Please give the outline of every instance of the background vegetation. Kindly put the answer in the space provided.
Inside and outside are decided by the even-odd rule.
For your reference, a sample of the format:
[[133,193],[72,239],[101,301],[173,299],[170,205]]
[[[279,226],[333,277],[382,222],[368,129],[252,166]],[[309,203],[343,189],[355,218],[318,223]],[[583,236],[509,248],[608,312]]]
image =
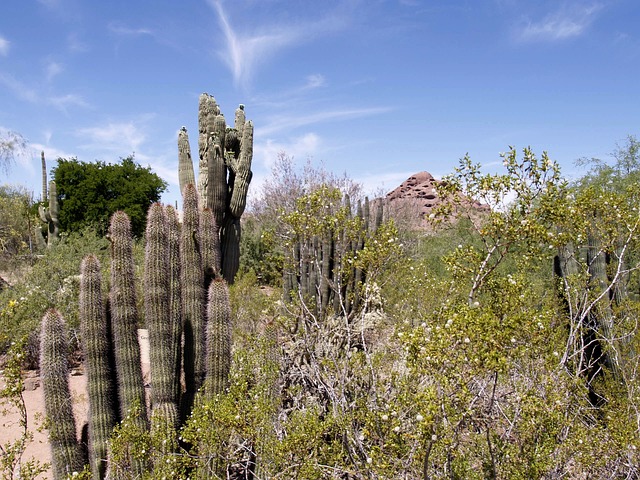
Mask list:
[[[466,157],[444,183],[439,194],[448,200],[433,219],[435,230],[427,235],[385,216],[378,227],[364,227],[357,214],[361,193],[354,183],[308,165],[299,171],[287,156],[280,157],[273,174],[251,211],[245,215],[240,273],[230,290],[235,334],[230,389],[212,401],[200,403],[182,432],[179,454],[166,456],[161,433],[147,434],[122,425],[112,439],[113,456],[135,444],[156,466],[148,478],[178,477],[189,472],[221,478],[248,475],[253,478],[495,478],[639,478],[640,382],[638,376],[639,240],[640,148],[633,136],[616,149],[613,165],[590,159],[588,175],[569,183],[548,156],[512,149],[503,156],[505,174],[488,174]],[[77,336],[77,273],[82,256],[91,250],[107,265],[107,242],[94,225],[61,239],[0,294],[0,326],[2,351],[34,332],[46,307],[57,305]],[[322,264],[322,248],[309,248],[304,259],[295,249],[327,236],[360,247],[346,249],[337,282],[328,285],[336,299],[327,305],[320,301],[322,276],[311,290],[285,288],[284,275],[293,274],[299,286],[309,273],[303,265]],[[463,194],[493,206],[486,216],[470,215],[451,222],[451,206],[464,205]],[[15,256],[24,245],[25,222],[1,233],[7,253]],[[0,192],[1,209],[27,197],[11,189]],[[59,195],[74,197],[61,180]],[[141,241],[137,242],[137,265],[142,269]],[[339,282],[356,286],[347,294]],[[73,161],[62,166],[85,169]]]

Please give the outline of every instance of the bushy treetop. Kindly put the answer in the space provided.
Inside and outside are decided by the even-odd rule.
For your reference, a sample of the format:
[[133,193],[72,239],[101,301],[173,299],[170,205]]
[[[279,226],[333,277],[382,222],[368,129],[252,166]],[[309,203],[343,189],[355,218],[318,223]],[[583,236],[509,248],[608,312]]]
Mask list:
[[106,233],[109,218],[115,211],[122,210],[128,214],[131,220],[133,234],[139,238],[144,232],[147,208],[160,199],[168,184],[148,167],[141,167],[132,156],[120,160],[117,165],[103,162],[83,162],[76,159],[58,159],[58,165],[51,172],[56,183],[60,204],[60,229],[66,232],[77,231],[88,225],[94,225],[100,234]]

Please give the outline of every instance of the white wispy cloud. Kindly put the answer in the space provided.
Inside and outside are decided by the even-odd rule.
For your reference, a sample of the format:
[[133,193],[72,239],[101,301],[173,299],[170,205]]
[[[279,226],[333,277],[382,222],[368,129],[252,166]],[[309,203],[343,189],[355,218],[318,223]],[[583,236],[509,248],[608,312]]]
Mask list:
[[39,100],[39,96],[35,90],[27,86],[10,75],[0,73],[0,83],[11,91],[19,98],[23,100],[27,101],[31,103],[35,103]]
[[45,64],[45,74],[47,81],[50,81],[56,76],[63,72],[63,67],[60,63],[50,60]]
[[74,106],[86,108],[90,106],[88,102],[80,95],[71,93],[59,95],[51,94],[43,94],[37,89],[29,86],[10,75],[0,73],[0,85],[4,85],[8,89],[18,98],[33,104],[38,103],[55,107],[57,109],[66,113],[69,106]]
[[254,157],[257,164],[270,170],[280,152],[284,152],[293,157],[300,159],[305,159],[313,156],[317,153],[321,143],[320,137],[316,134],[311,132],[298,137],[285,140],[277,140],[267,139],[266,141],[257,143],[254,147]]
[[223,6],[221,0],[208,0],[209,5],[214,9],[217,15],[219,24],[224,34],[225,44],[224,50],[219,52],[222,59],[227,65],[232,74],[236,85],[247,88],[256,67],[260,63],[266,61],[277,52],[287,47],[300,44],[311,39],[318,34],[327,33],[345,27],[345,17],[329,15],[318,20],[299,20],[287,25],[263,25],[254,33],[247,33],[237,30],[232,23]]
[[574,3],[564,4],[558,9],[546,15],[542,20],[536,21],[526,20],[516,34],[518,40],[526,42],[535,41],[556,41],[563,40],[579,36],[585,33],[591,24],[595,21],[598,12],[602,9],[602,4],[596,3],[572,2]]
[[10,46],[10,42],[5,38],[1,36],[0,37],[0,55],[3,56],[7,56],[9,52]]
[[120,23],[115,22],[108,23],[108,30],[117,35],[125,36],[129,36],[148,35],[153,36],[154,34],[153,30],[145,27],[139,27],[133,28]]
[[114,153],[121,155],[137,151],[147,138],[142,122],[136,121],[128,121],[124,122],[108,122],[103,125],[78,129],[75,133],[85,141],[79,148],[100,152]]
[[53,106],[57,108],[66,112],[67,108],[71,106],[76,106],[86,108],[90,106],[88,102],[80,95],[74,94],[67,94],[63,95],[57,96],[52,96],[47,98],[47,102]]
[[324,76],[320,74],[313,74],[306,77],[307,82],[304,87],[306,89],[313,89],[321,87],[326,85],[326,80]]
[[269,118],[264,126],[256,129],[256,136],[267,136],[277,132],[303,126],[335,120],[344,120],[375,115],[393,110],[388,107],[370,107],[368,108],[340,109],[316,112],[308,115],[298,115],[294,113],[287,115],[280,115]]

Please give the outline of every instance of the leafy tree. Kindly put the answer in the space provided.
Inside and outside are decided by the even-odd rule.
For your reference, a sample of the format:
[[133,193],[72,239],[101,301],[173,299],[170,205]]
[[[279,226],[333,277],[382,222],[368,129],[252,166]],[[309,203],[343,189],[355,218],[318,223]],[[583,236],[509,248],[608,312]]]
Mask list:
[[60,204],[60,227],[63,232],[80,231],[84,226],[93,225],[101,235],[106,233],[109,218],[115,211],[122,210],[128,214],[131,220],[133,234],[138,237],[143,235],[148,207],[159,200],[167,185],[163,180],[148,167],[144,168],[137,164],[132,156],[122,159],[119,164],[110,164],[102,162],[91,163],[78,161],[77,159],[58,159],[58,165],[51,171],[57,186]]
[[30,210],[33,202],[31,193],[22,187],[15,187],[8,185],[0,185],[0,252],[5,255],[15,255],[29,252],[31,237],[31,228],[33,224],[32,217]]
[[14,161],[15,155],[25,151],[27,142],[25,138],[19,133],[11,131],[6,131],[0,138],[0,170],[4,171],[5,174],[8,173]]

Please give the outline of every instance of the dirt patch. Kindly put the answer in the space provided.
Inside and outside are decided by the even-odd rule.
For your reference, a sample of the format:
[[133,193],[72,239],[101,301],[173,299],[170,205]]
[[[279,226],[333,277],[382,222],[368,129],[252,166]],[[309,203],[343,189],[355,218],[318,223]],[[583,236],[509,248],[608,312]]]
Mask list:
[[[36,371],[27,371],[25,375],[25,389],[22,393],[27,413],[27,423],[28,431],[33,435],[33,439],[29,442],[22,457],[24,461],[34,459],[44,463],[51,463],[51,453],[46,430],[43,428],[45,415],[44,406],[44,394]],[[86,385],[86,377],[78,371],[69,376],[70,389],[72,398],[78,438],[80,438],[81,428],[87,420],[88,408]],[[21,416],[14,407],[2,412],[2,417],[0,421],[0,444],[4,445],[8,442],[12,442],[19,438],[23,431],[20,424]],[[49,479],[53,477],[49,470],[46,474],[36,477],[40,479]]]

